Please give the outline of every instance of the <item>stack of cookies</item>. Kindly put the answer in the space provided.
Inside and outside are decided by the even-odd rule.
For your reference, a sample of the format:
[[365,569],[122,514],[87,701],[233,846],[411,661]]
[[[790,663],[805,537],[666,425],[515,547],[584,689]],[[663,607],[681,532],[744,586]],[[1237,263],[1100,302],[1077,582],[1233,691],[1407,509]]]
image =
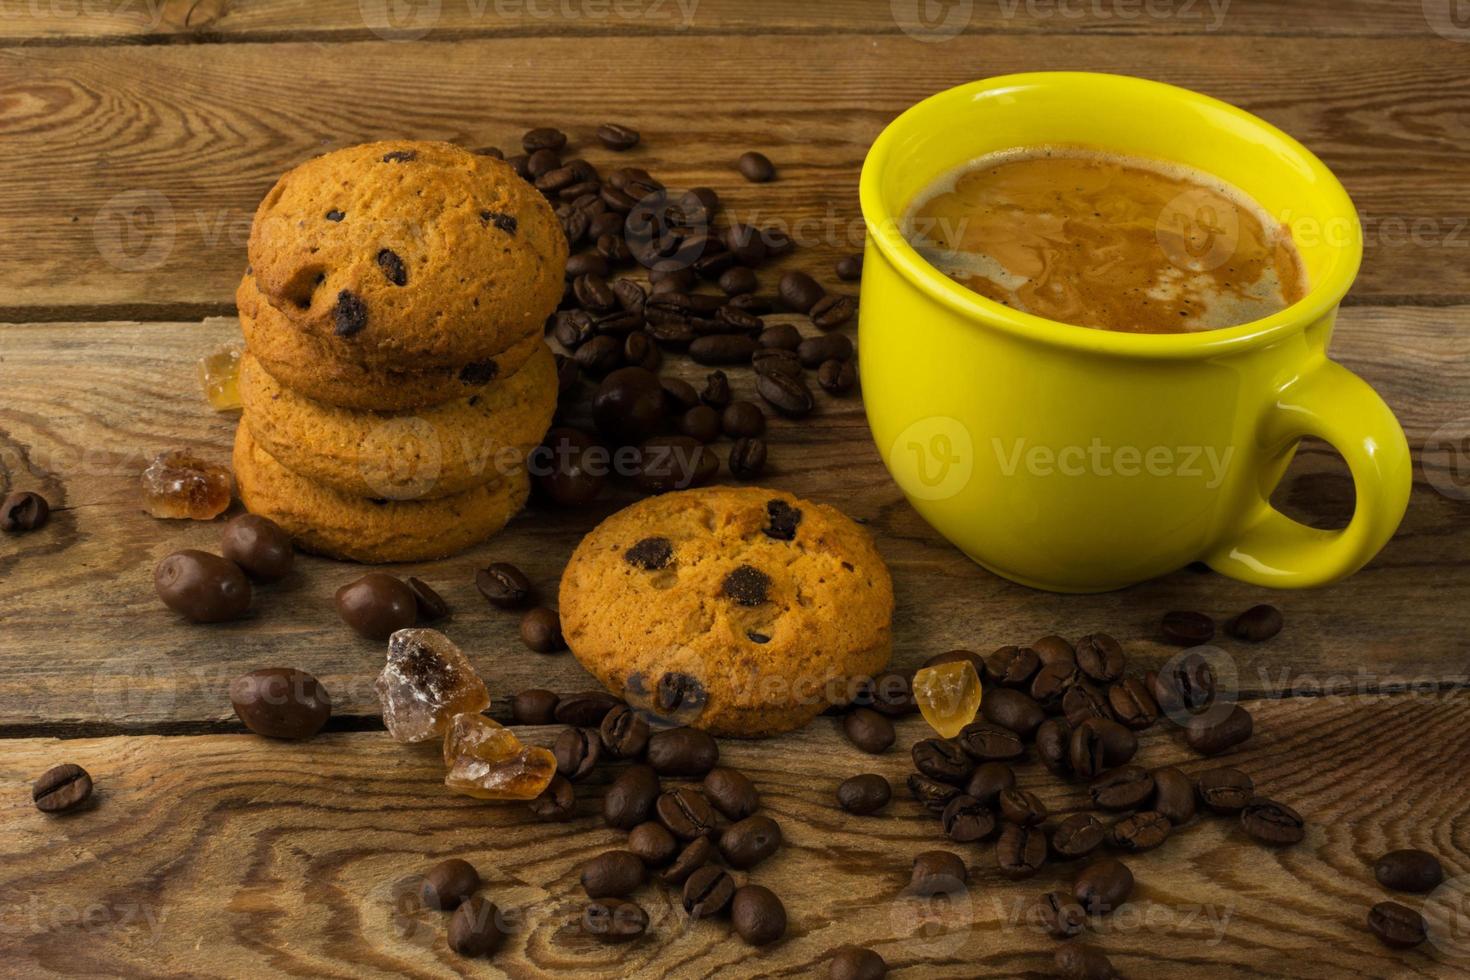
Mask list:
[[234,447],[234,470],[245,507],[278,522],[306,548],[335,557],[367,562],[409,561],[447,556],[494,535],[521,507],[529,494],[525,460],[549,426],[557,398],[555,360],[543,341],[543,324],[561,299],[568,245],[547,201],[500,161],[439,142],[380,142],[343,149],[309,161],[282,176],[254,215],[248,269],[236,295],[246,346],[238,378],[244,411]]

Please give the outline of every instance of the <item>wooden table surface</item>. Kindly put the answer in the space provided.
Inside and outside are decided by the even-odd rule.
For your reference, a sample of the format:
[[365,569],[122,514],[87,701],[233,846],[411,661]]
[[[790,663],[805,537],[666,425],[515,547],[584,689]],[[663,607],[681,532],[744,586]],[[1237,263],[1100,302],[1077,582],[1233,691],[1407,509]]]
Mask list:
[[[843,942],[872,944],[901,977],[1045,976],[1055,946],[1020,915],[1026,901],[1071,879],[1061,866],[1019,885],[1001,880],[985,848],[966,849],[976,871],[968,899],[929,905],[901,894],[911,856],[943,841],[904,792],[883,817],[850,818],[832,805],[836,782],[863,770],[903,779],[908,753],[861,757],[826,717],[793,737],[724,746],[727,759],[754,777],[789,843],[751,876],[784,896],[792,925],[782,944],[752,952],[719,923],[687,924],[672,894],[644,889],[654,935],[629,947],[604,947],[576,934],[579,863],[620,839],[597,819],[599,785],[584,787],[576,822],[544,826],[523,810],[448,795],[434,752],[400,747],[383,734],[371,685],[383,648],[350,636],[333,615],[330,594],[358,571],[316,558],[261,596],[249,621],[210,629],[180,623],[152,595],[151,566],[173,549],[216,546],[219,525],[153,521],[138,509],[138,472],[155,452],[183,445],[225,462],[234,419],[209,412],[195,382],[193,360],[237,334],[232,301],[252,209],[276,175],[308,155],[370,138],[405,136],[511,146],[530,125],[558,124],[584,147],[598,122],[623,120],[645,134],[628,158],[677,186],[714,185],[742,220],[792,223],[802,247],[781,264],[822,274],[862,241],[855,189],[864,149],[887,121],[918,98],[970,79],[1019,70],[1070,68],[1134,72],[1231,100],[1294,133],[1335,168],[1358,203],[1368,236],[1365,266],[1341,316],[1332,352],[1389,400],[1416,450],[1415,488],[1398,537],[1360,574],[1330,589],[1274,595],[1188,570],[1116,594],[1069,598],[1026,590],[981,571],[943,542],[903,501],[876,458],[858,400],[828,400],[802,425],[773,425],[771,484],[835,503],[871,524],[898,591],[895,663],[910,668],[936,652],[1102,629],[1121,637],[1136,665],[1157,666],[1173,652],[1156,637],[1162,611],[1192,607],[1223,617],[1267,598],[1285,610],[1287,630],[1263,646],[1228,644],[1258,735],[1229,758],[1311,821],[1305,843],[1280,853],[1251,846],[1229,820],[1200,820],[1133,864],[1139,884],[1131,903],[1094,937],[1127,976],[1464,976],[1470,969],[1470,930],[1439,894],[1434,944],[1390,953],[1365,930],[1366,909],[1386,897],[1370,875],[1373,858],[1394,846],[1435,850],[1453,878],[1470,866],[1470,202],[1470,21],[1456,0],[1088,0],[982,0],[930,5],[931,28],[915,27],[916,0],[424,0],[109,0],[85,3],[0,3],[0,489],[39,489],[57,510],[43,532],[0,540],[0,956],[9,975],[811,976]],[[572,658],[531,655],[472,587],[475,568],[513,559],[550,591],[578,537],[621,501],[578,512],[529,511],[491,543],[448,561],[402,568],[440,587],[456,609],[449,631],[491,684],[497,718],[523,686],[575,691],[592,685]],[[403,913],[399,895],[414,873],[448,855],[476,863],[494,899],[524,920],[493,962],[465,962],[446,950],[439,914]],[[312,671],[329,686],[337,709],[327,735],[280,745],[243,733],[225,696],[233,675],[277,662]],[[1302,520],[1340,527],[1352,511],[1352,483],[1331,451],[1307,445],[1275,499]],[[30,781],[62,760],[83,764],[98,782],[96,807],[58,820],[31,808]],[[731,165],[745,148],[766,150],[782,171],[774,185],[745,185]],[[1057,812],[1081,807],[1084,795],[1027,765],[1021,776]],[[1160,729],[1143,739],[1146,764],[1208,765]],[[901,724],[900,746],[924,731],[913,718]]]

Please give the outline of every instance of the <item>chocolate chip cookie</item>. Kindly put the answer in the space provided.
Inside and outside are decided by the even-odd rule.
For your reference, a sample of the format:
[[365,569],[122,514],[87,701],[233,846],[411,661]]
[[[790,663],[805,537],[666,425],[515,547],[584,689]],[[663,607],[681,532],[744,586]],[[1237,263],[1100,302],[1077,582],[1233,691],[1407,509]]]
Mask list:
[[799,728],[823,710],[850,697],[852,679],[881,671],[890,658],[893,593],[889,574],[868,533],[835,508],[767,489],[722,487],[665,494],[643,500],[611,516],[583,539],[568,563],[561,582],[559,601],[563,634],[579,661],[612,692],[670,722],[693,725],[721,735],[762,737]]
[[307,161],[282,176],[257,208],[248,247],[249,262],[262,295],[296,327],[314,339],[344,341],[360,363],[414,370],[467,364],[493,357],[539,330],[562,296],[568,244],[547,200],[502,161],[446,143],[390,140],[350,147]]
[[551,351],[544,344],[521,369],[484,387],[478,394],[427,409],[402,412],[373,412],[338,408],[315,401],[277,383],[248,351],[242,359],[238,383],[246,421],[256,444],[294,473],[350,495],[398,500],[430,499],[450,496],[503,478],[513,470],[521,469],[549,426],[557,401],[556,370]]

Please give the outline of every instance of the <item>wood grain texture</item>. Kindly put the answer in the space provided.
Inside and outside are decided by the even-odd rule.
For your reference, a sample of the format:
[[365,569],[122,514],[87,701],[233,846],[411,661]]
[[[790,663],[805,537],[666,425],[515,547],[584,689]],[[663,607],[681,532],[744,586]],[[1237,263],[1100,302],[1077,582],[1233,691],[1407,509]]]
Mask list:
[[[1043,891],[1069,886],[1078,864],[1055,864],[1027,883],[1002,880],[986,843],[956,847],[973,869],[968,896],[928,903],[901,893],[914,854],[944,844],[936,823],[901,791],[884,814],[860,819],[836,810],[834,785],[848,775],[875,770],[899,785],[910,766],[905,750],[864,757],[840,738],[833,719],[820,719],[802,734],[762,743],[724,743],[721,760],[750,774],[787,841],[782,851],[747,875],[782,895],[791,925],[785,941],[758,952],[733,939],[724,921],[688,925],[675,895],[651,883],[635,895],[653,918],[653,935],[627,948],[603,947],[574,928],[583,899],[577,880],[582,863],[625,839],[598,816],[606,771],[579,788],[578,818],[565,825],[538,825],[520,805],[490,805],[447,794],[434,748],[398,746],[382,732],[327,735],[306,743],[272,743],[247,735],[10,740],[0,761],[0,781],[16,789],[59,760],[74,761],[92,772],[98,788],[95,808],[60,818],[43,816],[12,788],[0,845],[0,955],[18,975],[444,976],[471,971],[516,977],[814,976],[842,943],[870,944],[884,955],[898,978],[1048,976],[1055,943],[1018,916]],[[1470,693],[1436,697],[1291,699],[1256,705],[1257,737],[1225,761],[1251,772],[1260,790],[1297,808],[1311,823],[1305,843],[1279,852],[1257,847],[1226,817],[1198,817],[1154,852],[1124,858],[1138,879],[1132,899],[1092,935],[1127,977],[1450,977],[1470,969],[1470,947],[1432,920],[1442,942],[1404,953],[1386,950],[1365,929],[1366,910],[1387,896],[1372,878],[1371,863],[1389,848],[1416,846],[1436,852],[1450,877],[1470,873],[1470,803],[1461,781],[1470,761]],[[427,866],[450,856],[470,860],[486,879],[485,893],[517,918],[514,933],[488,966],[459,961],[444,946],[445,916],[398,900]],[[1082,808],[1085,794],[1026,763],[1019,779],[1058,814]],[[1169,733],[1148,732],[1138,759],[1146,765],[1180,764],[1192,774],[1208,768]],[[921,721],[901,723],[900,746],[924,735]],[[553,729],[521,729],[525,739],[548,743]]]
[[[259,41],[289,38],[339,41],[397,35],[433,40],[469,36],[792,33],[870,35],[895,34],[924,23],[913,13],[880,0],[822,0],[805,3],[762,0],[435,0],[395,7],[384,0],[124,0],[103,4],[12,1],[0,16],[0,43],[86,43]],[[1413,4],[1379,0],[1162,0],[1147,4],[1125,0],[984,0],[954,7],[953,22],[935,17],[932,30],[962,29],[974,33],[1049,33],[1357,36],[1429,35],[1431,14]]]
[[[0,326],[0,388],[7,398],[0,422],[1,486],[42,490],[59,511],[41,533],[0,540],[0,724],[12,732],[56,724],[100,732],[160,725],[192,730],[231,716],[225,692],[230,677],[266,663],[285,663],[313,672],[332,690],[340,715],[377,715],[371,680],[382,665],[383,647],[352,635],[334,615],[332,593],[362,573],[358,567],[308,557],[285,583],[260,589],[251,619],[214,628],[186,624],[161,606],[151,588],[151,569],[165,555],[182,547],[217,548],[220,523],[156,522],[138,507],[138,474],[155,452],[184,445],[227,464],[235,417],[212,414],[197,393],[194,358],[236,335],[233,319],[195,324],[33,324]],[[1470,633],[1470,504],[1453,479],[1466,480],[1463,446],[1431,439],[1439,431],[1470,437],[1470,306],[1442,309],[1349,308],[1341,317],[1333,352],[1377,387],[1398,414],[1421,458],[1409,512],[1395,540],[1363,572],[1329,589],[1271,595],[1215,575],[1184,571],[1125,591],[1099,596],[1060,596],[1031,591],[984,572],[947,544],[905,503],[876,456],[858,399],[822,399],[820,412],[800,424],[772,421],[770,485],[833,503],[870,524],[896,581],[895,663],[910,667],[952,646],[983,650],[1056,632],[1074,636],[1100,628],[1116,634],[1144,662],[1159,664],[1175,651],[1157,641],[1158,617],[1168,609],[1197,608],[1223,618],[1267,598],[1284,608],[1289,627],[1276,641],[1257,647],[1226,643],[1240,664],[1242,689],[1251,697],[1334,690],[1371,691],[1403,684],[1435,686],[1470,683],[1470,662],[1462,638]],[[581,513],[537,508],[487,544],[453,559],[402,569],[442,589],[457,613],[445,630],[466,649],[502,696],[533,685],[567,692],[595,686],[571,657],[533,655],[518,641],[516,616],[489,608],[473,587],[474,571],[493,560],[514,560],[552,597],[564,563],[582,534],[629,498],[618,494]],[[1351,512],[1352,483],[1334,455],[1321,447],[1304,450],[1276,497],[1292,514],[1325,526],[1341,525]],[[695,380],[704,372],[678,357],[665,368]],[[753,397],[749,372],[731,372],[737,392]]]
[[[229,312],[253,209],[280,172],[334,146],[394,135],[513,146],[527,127],[551,122],[570,130],[581,153],[597,125],[613,117],[642,129],[646,145],[620,158],[593,147],[589,159],[643,164],[673,186],[714,186],[739,218],[789,226],[811,268],[824,268],[863,240],[855,193],[860,164],[871,139],[901,110],[931,93],[987,75],[1036,69],[1075,68],[1142,74],[1201,90],[1241,105],[1292,132],[1324,157],[1353,193],[1367,226],[1368,256],[1351,301],[1409,297],[1444,304],[1470,295],[1470,214],[1461,191],[1470,179],[1470,125],[1461,109],[1470,95],[1465,44],[1441,38],[1317,39],[1260,37],[1240,43],[1188,37],[968,36],[933,45],[903,37],[660,37],[507,38],[424,43],[374,42],[11,48],[0,50],[0,135],[19,166],[0,171],[0,238],[26,245],[0,256],[0,319],[187,319]],[[757,188],[734,173],[734,160],[748,148],[766,149],[781,170],[781,180]]]

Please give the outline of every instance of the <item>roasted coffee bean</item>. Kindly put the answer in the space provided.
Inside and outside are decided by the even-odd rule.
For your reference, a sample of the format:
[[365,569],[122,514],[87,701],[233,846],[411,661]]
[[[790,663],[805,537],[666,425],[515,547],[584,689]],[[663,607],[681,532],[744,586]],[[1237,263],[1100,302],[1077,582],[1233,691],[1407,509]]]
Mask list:
[[613,707],[604,718],[600,727],[600,740],[609,755],[617,759],[633,759],[643,754],[650,737],[650,726],[636,711],[624,703]]
[[310,737],[320,731],[330,717],[331,701],[327,691],[313,675],[288,667],[260,668],[234,679],[230,684],[229,695],[235,714],[246,727],[256,734],[279,739],[301,739]]
[[1076,941],[1059,946],[1054,956],[1054,960],[1058,974],[1065,980],[1115,980],[1117,973],[1111,962],[1105,953],[1093,946]]
[[1117,721],[1134,730],[1148,729],[1159,717],[1159,707],[1145,684],[1135,677],[1126,677],[1108,687],[1107,696],[1112,715]]
[[1188,654],[1174,661],[1159,673],[1150,673],[1147,678],[1152,693],[1161,710],[1179,725],[1187,722],[1186,716],[1203,712],[1214,703],[1216,691],[1216,679],[1212,665],[1203,657],[1197,654]]
[[277,524],[269,519],[255,514],[243,514],[226,523],[222,539],[221,553],[224,558],[235,563],[253,582],[277,582],[291,572],[294,562],[294,551],[291,537]]
[[622,365],[623,345],[617,337],[609,335],[595,336],[578,347],[573,356],[581,371],[590,378],[597,379],[602,378]]
[[450,612],[449,606],[439,593],[421,579],[412,576],[405,581],[415,598],[419,622],[433,622],[447,617]]
[[1036,653],[1028,648],[1011,645],[999,648],[986,658],[986,675],[992,682],[1019,689],[1023,689],[1029,686],[1032,679],[1040,668],[1040,662]]
[[712,862],[716,856],[716,850],[712,841],[707,837],[701,837],[684,846],[673,862],[661,875],[661,880],[668,885],[682,885],[694,871]]
[[24,533],[38,530],[47,523],[50,513],[49,503],[39,494],[28,491],[18,491],[8,494],[0,504],[0,530],[9,533]]
[[558,772],[569,780],[576,781],[584,778],[594,770],[600,761],[603,747],[602,741],[596,729],[571,727],[562,731],[554,741],[553,752],[556,759]]
[[986,691],[981,703],[981,713],[986,720],[1009,729],[1025,739],[1030,739],[1045,719],[1045,713],[1035,700],[1023,693],[1006,688],[997,688]]
[[517,693],[512,700],[511,708],[512,718],[516,724],[529,725],[548,725],[554,722],[554,715],[559,699],[555,693],[542,689],[527,689]]
[[1089,679],[1102,684],[1110,684],[1122,676],[1126,661],[1120,644],[1110,635],[1103,633],[1087,634],[1079,640],[1075,648],[1078,667]]
[[[361,635],[370,639],[383,640],[398,630],[413,626],[417,620],[419,603],[413,590],[398,579],[386,573],[370,573],[338,590],[336,594],[336,607],[343,621]],[[228,567],[238,572],[234,565]],[[248,585],[246,597],[248,603]]]
[[1188,776],[1176,767],[1164,767],[1152,771],[1155,790],[1152,808],[1167,818],[1172,825],[1185,824],[1194,817],[1197,809],[1195,786]]
[[1246,833],[1256,840],[1269,845],[1283,846],[1298,843],[1305,838],[1305,823],[1300,814],[1290,807],[1263,797],[1255,797],[1241,810],[1241,824]]
[[1156,811],[1142,811],[1123,818],[1109,828],[1109,844],[1115,848],[1131,852],[1140,852],[1157,847],[1167,839],[1172,829],[1172,824],[1164,815]]
[[1039,639],[1031,644],[1031,648],[1035,651],[1044,666],[1059,663],[1063,663],[1076,667],[1076,658],[1075,649],[1070,642],[1057,635],[1049,635]]
[[515,172],[521,179],[529,182],[531,178],[529,171],[529,154],[523,153],[507,157],[505,161]]
[[580,879],[583,888],[589,898],[626,897],[642,885],[646,878],[646,868],[641,859],[630,850],[610,850],[589,861],[582,869]]
[[622,702],[606,691],[597,690],[580,692],[563,696],[559,699],[554,711],[554,719],[556,723],[575,727],[597,729],[611,709]]
[[842,326],[849,322],[857,311],[857,302],[850,296],[829,293],[817,301],[810,309],[809,315],[813,325],[823,330],[832,330]]
[[[218,556],[191,549],[173,553],[162,560],[154,571],[155,590],[164,604],[190,621],[198,623],[216,623],[238,619],[246,615],[250,607],[252,591],[248,579],[236,564]],[[410,592],[407,598],[412,609],[412,597]],[[398,583],[406,593],[408,588]],[[411,619],[403,625],[413,625]]]
[[975,669],[977,676],[982,679],[986,677],[986,667],[984,659],[978,654],[972,651],[963,649],[956,649],[934,655],[924,662],[923,667],[933,667],[949,663],[968,662]]
[[624,361],[631,366],[637,366],[652,372],[656,371],[662,360],[662,353],[647,333],[635,330],[624,337],[622,355]]
[[1000,793],[1015,786],[1015,775],[1011,767],[1001,762],[987,762],[979,765],[971,776],[964,789],[965,794],[977,800],[984,806],[993,807],[997,805]]
[[737,166],[741,174],[749,181],[755,183],[763,183],[771,181],[776,175],[775,167],[767,156],[757,151],[747,151],[741,155],[737,162]]
[[704,777],[703,791],[711,803],[719,812],[732,821],[742,820],[754,813],[760,806],[759,793],[749,778],[736,769],[725,767],[715,767]]
[[1165,641],[1178,646],[1191,647],[1208,643],[1215,635],[1215,624],[1212,618],[1204,614],[1191,611],[1170,611],[1162,617],[1161,628]]
[[1003,825],[996,847],[997,866],[1002,875],[1011,880],[1021,880],[1035,876],[1045,863],[1047,852],[1046,836],[1042,828],[1007,822]]
[[679,727],[656,732],[651,736],[647,749],[647,761],[662,776],[697,778],[704,776],[719,763],[719,750],[716,741],[706,732],[688,727]]
[[457,908],[481,887],[482,880],[476,869],[469,863],[461,859],[448,859],[435,865],[424,873],[419,890],[419,897],[424,906],[431,909],[446,911]]
[[720,428],[727,437],[735,439],[762,435],[766,428],[766,418],[761,409],[753,402],[742,400],[731,401],[720,417]]
[[1003,761],[1017,759],[1024,755],[1025,747],[1020,735],[1008,728],[995,724],[976,722],[964,727],[955,740],[967,755],[978,761]]
[[1266,604],[1260,604],[1252,607],[1227,622],[1226,630],[1232,637],[1249,642],[1263,642],[1272,638],[1282,630],[1283,618],[1279,608]]
[[887,671],[874,677],[864,685],[860,701],[869,704],[875,710],[889,717],[898,717],[918,713],[918,707],[913,695],[911,674],[894,671]]
[[1032,678],[1029,688],[1030,696],[1048,713],[1058,713],[1064,711],[1064,699],[1068,691],[1079,682],[1080,674],[1073,663],[1062,661],[1043,665]]
[[673,412],[680,413],[700,404],[698,393],[691,384],[681,379],[673,378],[663,378],[661,382],[669,410]]
[[[1103,769],[1124,765],[1132,759],[1137,750],[1138,740],[1134,732],[1115,722],[1107,719],[1091,718],[1074,728],[1071,750],[1073,769],[1078,776],[1090,779],[1100,774]],[[1079,750],[1086,756],[1090,756],[1094,743],[1098,749],[1101,768],[1086,770],[1079,764]]]
[[78,765],[68,763],[53,767],[41,775],[33,785],[32,794],[33,802],[37,809],[46,813],[62,813],[79,809],[90,800],[93,789],[93,783],[89,773]]
[[893,744],[896,738],[895,729],[889,719],[875,710],[868,708],[855,708],[846,715],[843,722],[844,731],[851,743],[862,751],[871,754],[880,754],[887,751]]
[[596,332],[596,325],[589,314],[581,310],[563,310],[554,315],[552,334],[554,340],[569,351],[574,351],[590,340]]
[[1368,927],[1383,944],[1391,948],[1406,949],[1421,945],[1428,937],[1426,922],[1420,913],[1397,902],[1385,901],[1372,906],[1367,918]]
[[692,871],[684,883],[682,894],[682,904],[687,914],[694,920],[709,918],[722,913],[729,906],[737,887],[733,877],[726,871],[718,866],[706,864]]
[[757,343],[762,349],[773,350],[782,350],[794,353],[802,339],[799,330],[790,324],[779,324],[765,328],[757,338]]
[[968,753],[954,741],[936,738],[928,738],[915,743],[910,752],[916,769],[929,777],[953,784],[963,784],[971,774],[975,764]]
[[784,936],[787,928],[787,914],[784,906],[774,892],[761,885],[747,884],[737,889],[730,905],[731,924],[743,941],[752,946],[763,946],[777,941]]
[[845,946],[836,951],[829,962],[828,971],[828,980],[883,980],[887,975],[887,964],[881,955],[871,949],[855,946]]
[[705,385],[700,391],[699,395],[701,402],[717,410],[723,411],[731,402],[731,391],[727,375],[721,371],[715,371],[707,375]]
[[995,816],[987,806],[973,797],[961,795],[951,799],[941,814],[941,823],[946,835],[956,843],[974,842],[988,837],[996,830],[997,824]]
[[1088,795],[1092,800],[1092,805],[1100,810],[1135,810],[1154,794],[1154,776],[1141,765],[1125,765],[1098,777],[1088,787]]
[[559,616],[556,611],[545,607],[539,607],[526,611],[520,624],[520,635],[523,642],[528,648],[535,652],[546,654],[564,651],[567,647],[561,628]]
[[907,778],[907,785],[915,800],[934,814],[940,814],[950,801],[961,794],[961,790],[953,785],[936,780],[918,773],[911,773]]
[[600,143],[607,149],[617,152],[622,152],[637,146],[641,138],[639,132],[629,127],[614,123],[607,123],[598,127],[595,134]]
[[592,416],[598,430],[611,439],[630,444],[640,442],[659,430],[665,419],[665,393],[657,375],[642,367],[624,367],[613,371],[603,378],[593,399]]
[[533,588],[529,579],[513,564],[497,561],[476,573],[476,587],[485,599],[497,608],[508,609],[518,609],[528,604],[533,594]]
[[782,843],[782,834],[778,823],[769,817],[757,814],[738,821],[724,830],[719,837],[719,848],[727,864],[733,868],[744,870],[754,867],[779,849]]
[[1196,789],[1201,802],[1211,812],[1222,814],[1234,814],[1242,810],[1254,796],[1254,786],[1250,775],[1233,768],[1224,767],[1205,772],[1198,777]]
[[560,775],[554,775],[542,793],[529,802],[528,806],[533,816],[544,822],[567,822],[574,814],[576,803],[575,791],[570,781]]
[[721,275],[718,281],[719,288],[728,296],[734,296],[747,294],[755,292],[759,285],[756,275],[750,268],[743,266],[738,266],[728,270]]
[[605,942],[627,942],[640,938],[647,932],[649,921],[647,913],[638,905],[625,899],[607,898],[588,903],[583,912],[581,926],[583,933]]
[[804,371],[798,356],[794,351],[777,348],[760,348],[752,356],[751,366],[757,374],[780,374],[799,379]]
[[953,852],[942,850],[928,850],[917,855],[912,864],[909,890],[914,894],[924,896],[943,894],[956,894],[964,891],[968,880],[968,870],[962,858]]
[[999,795],[998,802],[1001,815],[1008,822],[1025,826],[1037,826],[1044,822],[1049,813],[1048,809],[1034,793],[1016,788],[1003,790]]
[[1068,817],[1059,824],[1053,832],[1051,838],[1051,848],[1053,853],[1064,859],[1076,859],[1092,853],[1104,841],[1108,831],[1097,818],[1089,813],[1078,813]]
[[758,437],[746,437],[735,440],[728,454],[728,466],[732,476],[738,480],[747,481],[757,479],[764,471],[767,459],[767,449],[765,441]]
[[877,774],[863,774],[846,779],[840,783],[836,792],[837,801],[843,810],[858,815],[868,815],[884,808],[891,799],[892,791],[887,779]]
[[533,185],[539,186],[541,179],[546,175],[561,168],[561,161],[559,153],[554,149],[548,147],[530,151],[526,163],[526,170],[532,181]]
[[1074,728],[1091,718],[1113,720],[1112,711],[1107,694],[1077,672],[1073,681],[1063,694],[1061,701],[1061,710],[1068,721]]
[[828,393],[835,396],[847,394],[856,386],[858,378],[857,368],[854,361],[849,359],[845,361],[833,360],[823,361],[818,370],[818,381],[821,388]]
[[1244,708],[1236,703],[1228,711],[1214,710],[1192,718],[1185,729],[1185,739],[1191,747],[1202,754],[1211,756],[1221,754],[1247,741],[1253,732],[1253,716]]
[[1073,896],[1090,915],[1103,915],[1114,911],[1128,900],[1134,885],[1134,877],[1130,869],[1120,861],[1112,858],[1103,858],[1089,864],[1079,872],[1074,881]]
[[552,127],[538,127],[527,131],[522,137],[522,146],[529,155],[543,149],[559,151],[568,143],[566,134]]
[[716,817],[714,811],[702,793],[690,787],[678,787],[659,796],[655,806],[655,811],[660,822],[682,841],[690,841],[696,838],[712,834],[716,826]]
[[678,843],[671,833],[659,823],[650,821],[638,825],[629,832],[628,847],[647,867],[661,867],[668,864],[677,854],[679,847]]
[[696,338],[690,345],[688,351],[690,357],[695,363],[707,366],[735,365],[748,363],[757,347],[755,340],[751,337],[743,334],[715,334]]
[[[606,277],[610,272],[608,260],[603,256],[596,253],[579,253],[568,258],[565,269],[566,278],[573,281],[586,276]],[[618,280],[634,285],[631,280]],[[614,293],[617,293],[616,284],[614,284]]]
[[824,336],[806,338],[799,344],[796,352],[799,360],[804,367],[816,370],[823,363],[829,360],[845,361],[851,359],[853,352],[852,341],[844,334],[829,334]]
[[784,306],[792,311],[805,314],[809,313],[826,294],[826,290],[810,276],[797,270],[790,270],[783,274],[779,281],[777,290],[778,296]]
[[798,418],[808,415],[815,407],[815,401],[810,390],[801,378],[771,373],[758,373],[756,380],[756,391],[763,399],[784,416]]
[[657,802],[662,792],[659,778],[650,766],[638,764],[629,767],[616,777],[604,795],[603,812],[605,822],[611,827],[628,830],[653,818]]
[[472,896],[460,905],[451,917],[447,931],[447,942],[452,951],[463,957],[481,957],[491,955],[503,942],[505,935],[500,922],[500,911],[494,903],[478,896]]
[[861,253],[855,253],[841,257],[836,263],[834,270],[840,280],[849,282],[858,281],[861,277],[863,265],[863,257]]
[[1431,891],[1442,883],[1444,875],[1441,863],[1434,855],[1419,849],[1402,849],[1386,853],[1375,862],[1374,873],[1379,883],[1385,887],[1396,891],[1422,893]]
[[1038,728],[1035,739],[1037,754],[1044,766],[1055,775],[1067,776],[1071,774],[1070,748],[1072,732],[1070,724],[1064,718],[1049,718]]
[[1071,938],[1081,933],[1086,925],[1086,911],[1070,897],[1059,891],[1053,891],[1045,894],[1039,899],[1034,914],[1049,936],[1059,939]]

